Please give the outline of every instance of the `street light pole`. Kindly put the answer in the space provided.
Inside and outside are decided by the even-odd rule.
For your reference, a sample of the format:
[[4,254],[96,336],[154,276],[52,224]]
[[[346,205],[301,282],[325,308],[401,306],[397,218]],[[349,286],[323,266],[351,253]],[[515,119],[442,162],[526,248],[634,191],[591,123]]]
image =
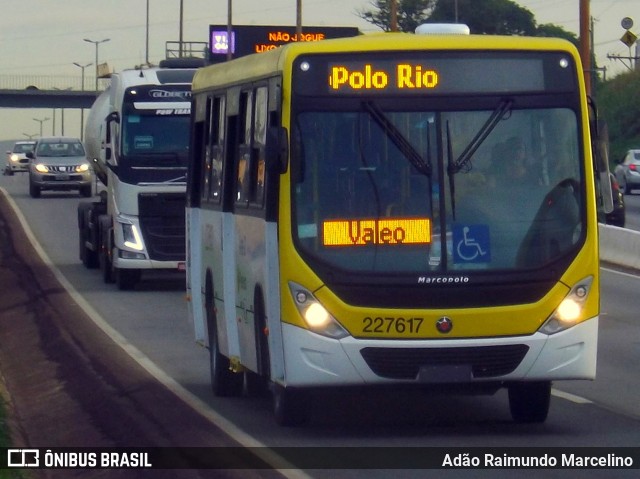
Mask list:
[[[82,65],[76,62],[72,63],[81,69],[81,79],[82,77],[81,84],[81,91],[85,91],[85,68],[86,68],[92,65],[92,63],[87,63],[89,64]],[[80,133],[80,137],[81,141],[83,140],[84,126],[84,108],[81,108],[81,112]]]
[[95,46],[95,67],[96,72],[95,81],[95,90],[97,93],[98,89],[98,67],[99,63],[98,62],[98,48],[100,43],[104,43],[110,41],[110,39],[108,38],[102,40],[96,41],[85,38],[84,41],[89,43],[93,43]]
[[49,120],[51,118],[46,117],[43,119],[33,118],[33,120],[39,122],[40,126],[40,135],[38,136],[42,137],[43,133],[43,124],[44,122]]

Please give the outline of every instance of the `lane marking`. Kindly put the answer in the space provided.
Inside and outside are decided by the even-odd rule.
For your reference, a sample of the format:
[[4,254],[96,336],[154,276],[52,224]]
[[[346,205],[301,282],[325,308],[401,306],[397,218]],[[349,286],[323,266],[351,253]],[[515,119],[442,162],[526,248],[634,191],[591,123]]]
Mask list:
[[577,404],[593,404],[593,401],[579,396],[552,388],[551,393],[553,396],[567,400]]
[[622,271],[604,267],[600,267],[600,269],[609,273],[620,274],[618,275],[624,276],[629,278],[633,278],[637,280],[640,279],[640,277],[638,274],[634,274]]
[[111,339],[118,345],[133,359],[159,382],[207,420],[242,446],[248,448],[255,448],[253,452],[268,464],[272,465],[277,472],[290,479],[311,479],[312,477],[300,470],[296,469],[282,457],[272,452],[269,447],[215,411],[202,400],[181,385],[165,372],[148,357],[108,323],[101,316],[82,296],[66,278],[50,259],[36,238],[22,213],[13,199],[4,188],[0,187],[1,191],[16,215],[29,241],[42,261],[49,267],[56,278],[88,317]]

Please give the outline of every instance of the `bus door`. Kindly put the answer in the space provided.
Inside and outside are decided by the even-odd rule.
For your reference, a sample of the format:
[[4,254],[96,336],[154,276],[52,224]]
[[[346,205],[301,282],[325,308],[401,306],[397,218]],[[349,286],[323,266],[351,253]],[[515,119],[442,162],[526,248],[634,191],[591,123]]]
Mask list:
[[[235,278],[236,324],[238,331],[240,362],[254,372],[260,372],[257,357],[258,344],[265,333],[264,314],[264,296],[263,289],[267,283],[265,263],[267,254],[267,227],[265,219],[265,148],[268,113],[268,88],[264,86],[253,86],[248,89],[243,89],[240,94],[239,110],[238,141],[235,162],[236,191],[234,205],[234,221],[235,235],[234,254],[236,259]],[[256,310],[260,317],[256,320]]]

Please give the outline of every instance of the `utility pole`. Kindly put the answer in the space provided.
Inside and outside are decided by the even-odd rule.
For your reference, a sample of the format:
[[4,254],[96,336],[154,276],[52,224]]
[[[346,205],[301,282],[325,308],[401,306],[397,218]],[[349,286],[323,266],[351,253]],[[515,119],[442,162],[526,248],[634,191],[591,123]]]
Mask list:
[[234,43],[232,37],[232,0],[228,0],[227,13],[227,44],[228,42],[227,51],[227,61],[233,59],[233,51],[232,47]]
[[397,0],[391,0],[390,5],[390,31],[394,32],[398,31],[397,12]]
[[179,58],[183,58],[183,0],[180,0],[180,8],[179,23],[180,21],[179,30]]
[[[86,68],[92,65],[92,63],[88,63],[83,65],[76,62],[72,63],[81,69],[82,75],[81,91],[85,91],[85,68]],[[81,115],[80,126],[80,139],[83,140],[84,128],[84,108],[81,108],[80,111]]]
[[586,91],[587,95],[591,95],[591,47],[589,27],[590,13],[590,0],[580,0],[580,43],[579,45],[580,55],[583,67],[583,73]]

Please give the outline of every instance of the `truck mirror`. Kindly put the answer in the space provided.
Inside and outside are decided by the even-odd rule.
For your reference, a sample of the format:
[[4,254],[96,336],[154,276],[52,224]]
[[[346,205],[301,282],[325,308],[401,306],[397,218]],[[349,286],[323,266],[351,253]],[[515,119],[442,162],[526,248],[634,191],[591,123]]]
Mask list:
[[267,133],[265,153],[265,158],[267,169],[281,174],[287,171],[289,151],[288,144],[288,133],[285,127],[269,127]]

